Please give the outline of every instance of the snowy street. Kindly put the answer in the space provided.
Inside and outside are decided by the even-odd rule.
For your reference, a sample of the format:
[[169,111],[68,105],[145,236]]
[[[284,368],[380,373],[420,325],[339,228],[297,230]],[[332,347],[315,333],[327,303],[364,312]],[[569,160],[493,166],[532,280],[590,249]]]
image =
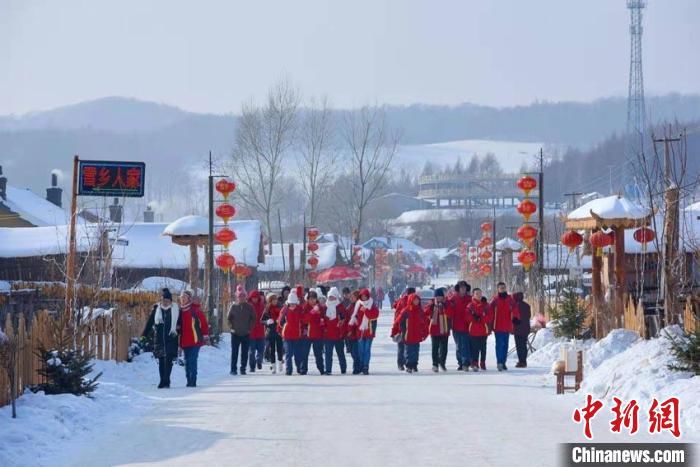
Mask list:
[[[489,342],[489,371],[467,374],[455,372],[452,342],[447,373],[435,375],[430,371],[429,342],[422,344],[420,373],[412,375],[397,372],[395,364],[395,346],[388,338],[390,310],[383,310],[378,337],[375,342],[370,376],[343,375],[321,376],[315,373],[312,356],[309,376],[271,375],[265,367],[261,373],[235,377],[228,376],[228,351],[205,352],[201,361],[201,386],[195,390],[185,389],[182,369],[176,370],[173,389],[162,391],[155,390],[155,363],[152,375],[146,374],[134,387],[155,398],[152,408],[132,419],[98,432],[69,449],[51,465],[98,466],[121,465],[269,465],[273,461],[279,465],[399,465],[456,465],[468,460],[471,465],[508,465],[528,459],[527,465],[556,465],[558,442],[583,441],[582,427],[571,422],[572,409],[582,400],[577,396],[555,396],[551,382],[544,375],[549,369],[540,367],[497,373],[494,368],[493,342]],[[596,441],[615,440],[604,425],[610,420],[606,417],[597,424]]]

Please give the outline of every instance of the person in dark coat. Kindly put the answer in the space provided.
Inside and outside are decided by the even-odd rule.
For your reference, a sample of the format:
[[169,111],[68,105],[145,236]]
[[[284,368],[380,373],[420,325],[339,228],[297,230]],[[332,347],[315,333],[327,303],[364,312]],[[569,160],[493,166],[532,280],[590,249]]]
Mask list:
[[143,337],[152,339],[153,345],[153,354],[158,360],[160,379],[158,388],[169,388],[173,361],[177,357],[178,345],[178,333],[177,324],[179,317],[179,309],[178,305],[172,302],[172,295],[168,288],[163,288],[160,302],[154,305],[142,334]]
[[531,308],[529,304],[523,300],[523,292],[517,292],[512,295],[520,312],[520,316],[518,320],[514,322],[514,327],[513,331],[518,359],[518,363],[516,364],[516,368],[527,368],[527,358],[528,350],[527,343],[530,332],[530,328]]
[[231,354],[230,375],[237,375],[237,368],[239,352],[240,347],[240,374],[246,375],[246,364],[248,359],[250,339],[250,334],[256,322],[256,313],[253,307],[247,300],[247,294],[242,285],[238,285],[236,293],[237,302],[230,306],[227,317],[230,329],[231,337]]

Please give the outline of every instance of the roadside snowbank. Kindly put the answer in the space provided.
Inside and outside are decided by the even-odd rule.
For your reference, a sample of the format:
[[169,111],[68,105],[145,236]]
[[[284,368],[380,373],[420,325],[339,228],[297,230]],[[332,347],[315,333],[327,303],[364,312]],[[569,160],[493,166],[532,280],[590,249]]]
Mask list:
[[[93,374],[103,372],[99,385],[92,398],[69,395],[48,395],[26,391],[17,401],[17,419],[12,420],[10,405],[0,408],[0,466],[25,466],[62,465],[101,433],[112,430],[121,425],[130,424],[162,398],[180,397],[191,389],[185,387],[184,367],[177,365],[173,368],[172,390],[156,390],[158,375],[157,365],[151,353],[137,355],[131,363],[94,360]],[[224,335],[218,348],[207,346],[201,350],[198,367],[201,382],[206,385],[228,373],[230,344],[228,335]]]

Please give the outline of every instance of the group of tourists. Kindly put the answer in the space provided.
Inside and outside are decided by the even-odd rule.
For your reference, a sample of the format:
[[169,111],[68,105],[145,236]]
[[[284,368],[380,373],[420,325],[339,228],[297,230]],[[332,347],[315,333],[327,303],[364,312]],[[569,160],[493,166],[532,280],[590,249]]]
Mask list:
[[[226,316],[231,336],[230,375],[243,375],[261,370],[266,363],[272,373],[307,375],[312,352],[317,371],[323,375],[332,375],[335,354],[341,374],[369,374],[372,349],[382,302],[376,303],[377,294],[366,288],[357,290],[320,287],[307,289],[285,286],[280,293],[264,294],[257,290],[247,291],[240,284]],[[489,302],[478,287],[473,290],[467,282],[461,281],[453,287],[435,289],[433,298],[423,305],[414,288],[408,286],[392,304],[394,314],[391,337],[398,345],[397,364],[400,371],[417,372],[421,343],[430,337],[432,348],[432,368],[433,372],[446,371],[449,336],[453,337],[456,347],[457,369],[461,371],[486,371],[486,341],[491,332],[495,333],[497,370],[506,371],[509,336],[514,333],[518,358],[517,368],[527,367],[527,337],[530,331],[530,307],[523,299],[523,293],[508,294],[504,283],[499,283],[497,293]],[[161,300],[153,308],[142,336],[152,338],[154,355],[158,360],[160,379],[159,388],[169,388],[173,362],[182,348],[188,387],[196,387],[198,349],[209,341],[207,319],[190,291],[180,293],[179,304],[174,302],[170,291],[163,288]],[[348,367],[347,353],[351,356],[352,368]]]
[[530,332],[530,306],[523,299],[523,293],[508,294],[505,283],[498,283],[497,293],[490,302],[484,297],[481,288],[472,289],[466,281],[461,281],[452,289],[437,288],[434,292],[434,298],[422,307],[420,297],[414,288],[409,287],[393,305],[394,319],[391,336],[398,345],[397,359],[398,369],[410,373],[417,372],[420,349],[420,343],[430,337],[432,350],[432,368],[434,372],[447,371],[448,337],[452,334],[456,347],[457,370],[462,371],[486,371],[486,340],[492,331],[495,335],[495,348],[498,372],[506,370],[509,335],[514,333],[518,358],[517,368],[527,367],[527,339]]

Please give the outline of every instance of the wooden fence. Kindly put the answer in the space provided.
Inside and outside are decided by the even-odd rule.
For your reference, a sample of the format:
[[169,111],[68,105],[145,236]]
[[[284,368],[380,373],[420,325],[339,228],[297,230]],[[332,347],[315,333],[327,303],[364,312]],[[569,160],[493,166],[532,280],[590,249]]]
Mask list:
[[[110,315],[93,317],[88,315],[85,320],[75,331],[75,340],[77,347],[83,351],[93,354],[96,359],[123,362],[127,360],[132,337],[140,335],[148,315],[148,309],[136,308],[129,311],[115,311]],[[4,331],[8,336],[16,335],[19,346],[16,368],[16,394],[20,395],[25,387],[44,383],[38,371],[42,366],[42,362],[36,354],[41,344],[48,348],[56,344],[52,340],[53,317],[47,310],[35,313],[31,323],[26,322],[23,314],[17,315],[17,325],[13,324],[10,314],[5,317]],[[0,406],[10,403],[10,383],[4,371],[0,369]]]

